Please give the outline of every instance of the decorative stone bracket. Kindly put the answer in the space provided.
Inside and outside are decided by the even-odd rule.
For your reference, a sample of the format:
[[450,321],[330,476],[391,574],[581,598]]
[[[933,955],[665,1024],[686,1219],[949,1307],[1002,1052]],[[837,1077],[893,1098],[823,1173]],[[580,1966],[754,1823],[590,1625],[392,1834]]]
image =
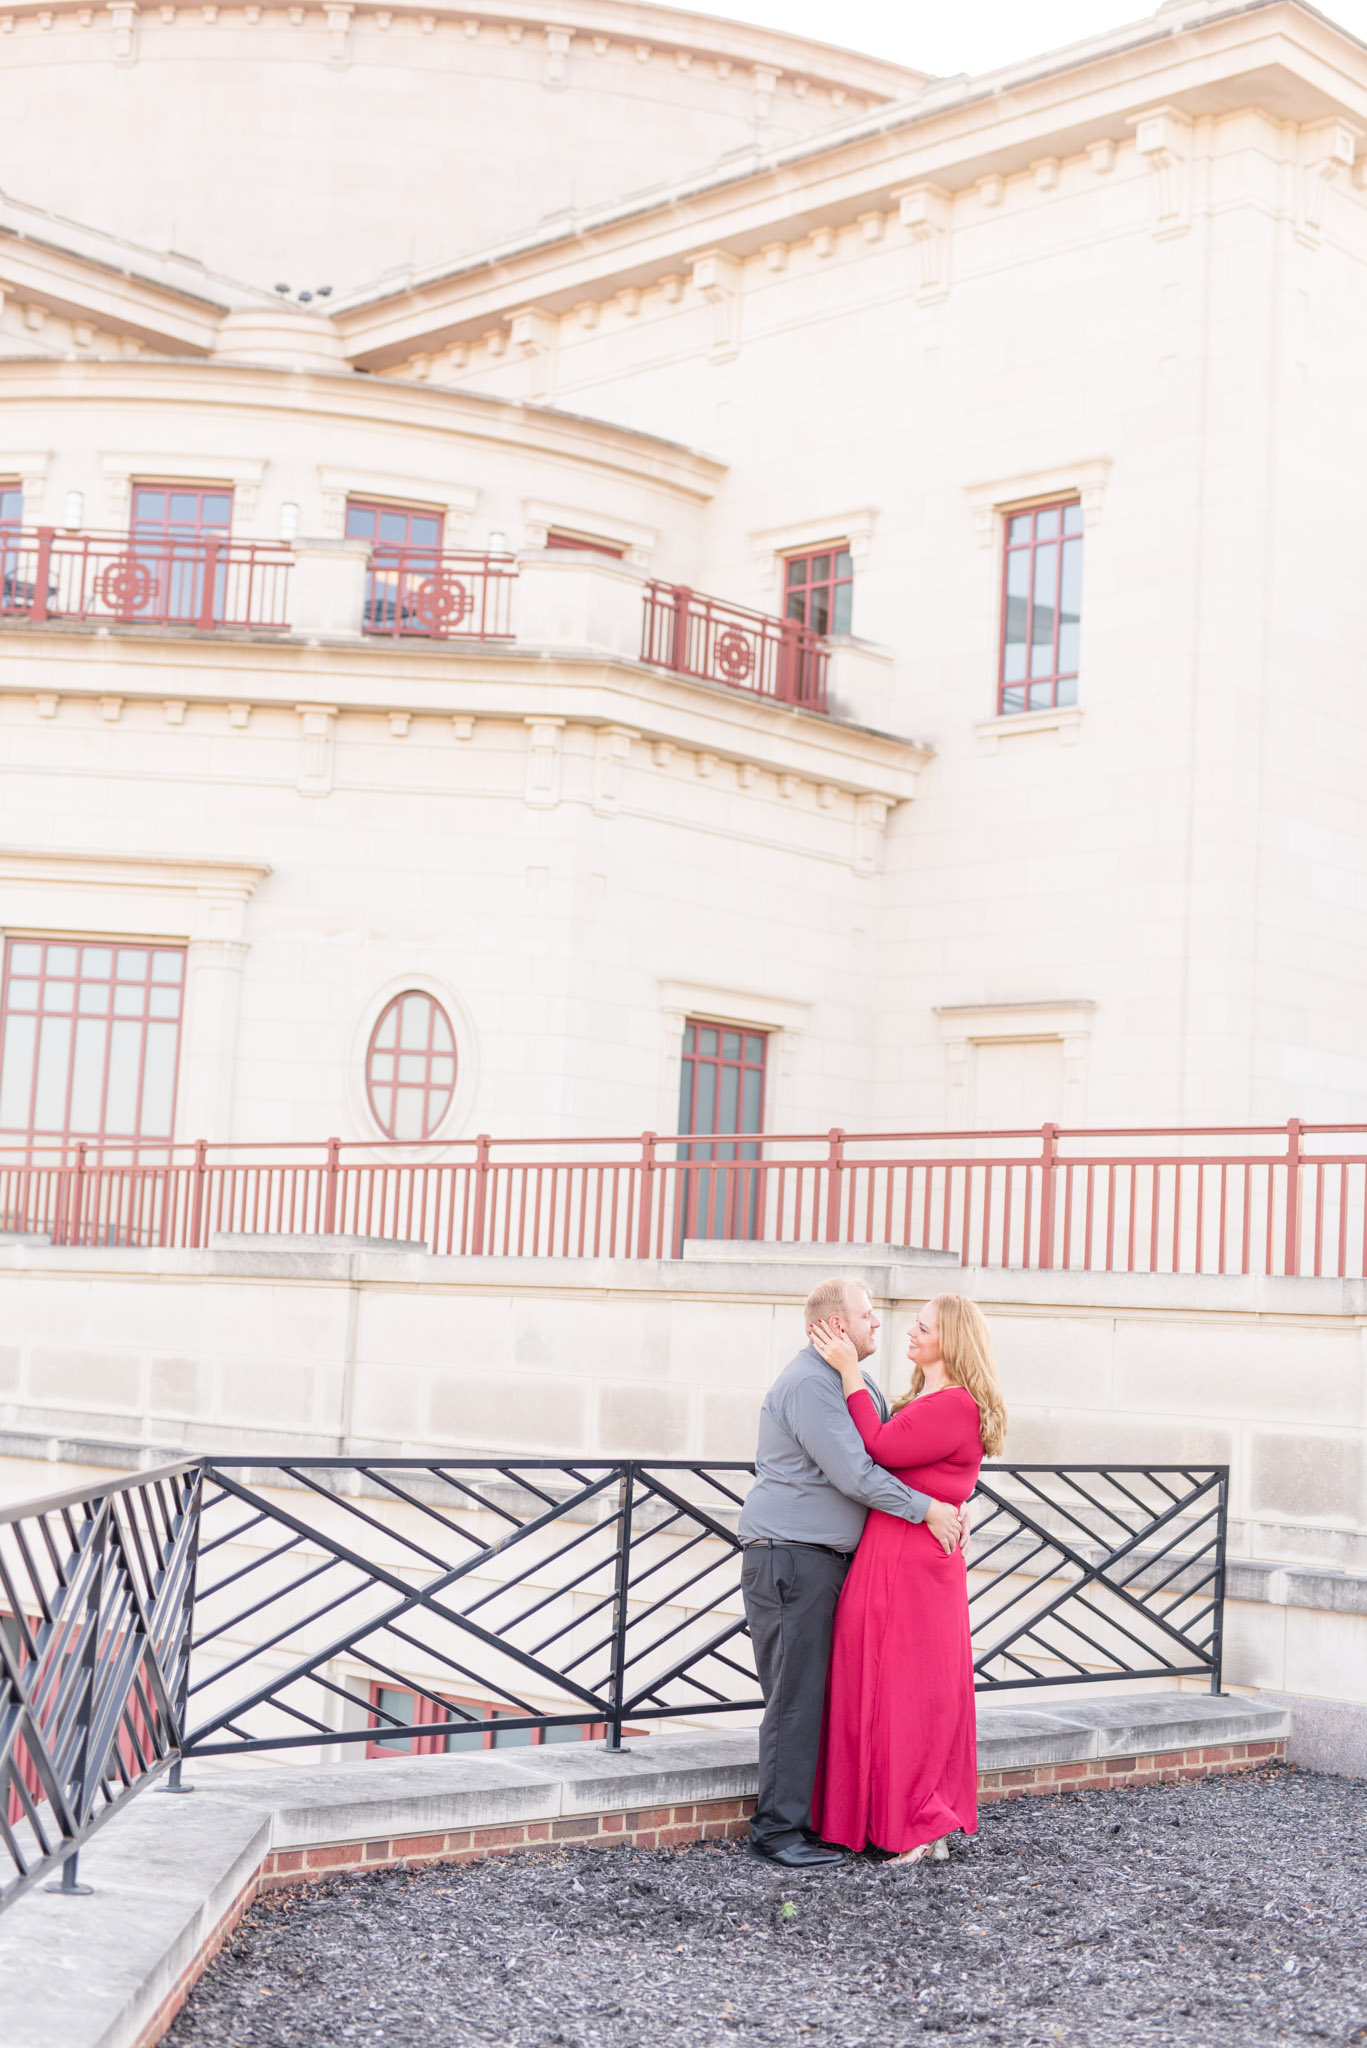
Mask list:
[[1137,152],[1154,173],[1155,214],[1153,232],[1157,239],[1170,239],[1188,231],[1191,219],[1191,167],[1192,121],[1174,108],[1166,106],[1132,118]]
[[711,356],[714,363],[733,359],[739,352],[742,266],[736,258],[722,251],[709,251],[697,257],[692,266],[692,284],[713,308],[713,339]]
[[900,223],[908,230],[917,254],[919,270],[918,299],[923,303],[934,303],[947,297],[949,287],[952,198],[946,189],[932,181],[925,180],[891,194],[898,204]]
[[621,726],[598,727],[595,737],[595,750],[592,807],[596,815],[613,818],[619,814],[622,788],[626,768],[630,761],[631,743],[641,736],[636,730]]
[[1328,187],[1343,169],[1352,172],[1357,154],[1357,134],[1345,122],[1330,120],[1301,129],[1301,161],[1299,203],[1295,230],[1296,238],[1306,247],[1315,248],[1320,244],[1324,206]]
[[560,799],[562,736],[566,720],[558,717],[528,716],[523,720],[528,730],[528,740],[525,802],[532,808],[554,808]]
[[302,722],[302,739],[297,792],[307,796],[327,796],[333,789],[335,727],[338,714],[338,706],[298,705],[296,711]]

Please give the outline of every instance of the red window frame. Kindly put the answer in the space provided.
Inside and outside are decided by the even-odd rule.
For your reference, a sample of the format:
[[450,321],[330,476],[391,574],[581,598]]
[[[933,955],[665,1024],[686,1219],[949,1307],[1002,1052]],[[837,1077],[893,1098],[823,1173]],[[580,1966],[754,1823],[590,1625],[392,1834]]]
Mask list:
[[[134,483],[132,493],[131,536],[136,541],[175,542],[199,542],[209,538],[222,539],[230,537],[233,511],[233,487],[220,485],[190,485],[152,481]],[[208,501],[216,501],[214,509],[206,510]]]
[[1080,499],[1073,497],[1005,513],[998,712],[1005,715],[1072,705],[1077,701],[1083,537],[1083,514]]
[[444,515],[427,507],[349,496],[347,501],[345,530],[347,537],[369,540],[377,554],[414,551],[440,553],[443,547]]
[[[6,939],[0,989],[0,1105],[4,1104],[7,1060],[11,1052],[23,1059],[24,1029],[10,1030],[19,1019],[35,1019],[25,1118],[0,1126],[0,1143],[41,1144],[47,1141],[87,1140],[111,1144],[143,1139],[171,1141],[174,1131],[185,992],[186,949],[183,944],[119,941],[114,939],[13,935]],[[110,1089],[117,1046],[128,1044],[120,1027],[138,1025],[132,1128],[110,1128]],[[161,1028],[171,1025],[169,1090],[162,1095],[165,1129],[145,1130],[149,1047],[168,1043]],[[90,1119],[74,1116],[88,1096],[90,1066],[77,1075],[83,1047],[96,1043],[91,1026],[105,1024],[102,1048],[86,1057],[99,1062],[98,1113]],[[63,1070],[60,1121],[39,1123],[40,1089]],[[61,1022],[71,1020],[65,1051],[61,1051]]]
[[548,532],[545,546],[549,550],[580,551],[592,552],[615,559],[625,559],[626,550],[624,546],[606,541],[554,530]]
[[[486,1700],[450,1697],[429,1698],[407,1686],[372,1680],[369,1690],[369,1727],[376,1730],[382,1726],[377,1710],[382,1694],[401,1694],[410,1702],[410,1721],[416,1729],[451,1718],[445,1708],[459,1708],[478,1716],[469,1733],[477,1726],[481,1735],[480,1749],[487,1750],[502,1746],[497,1741],[497,1725],[500,1719],[522,1718],[515,1711]],[[418,1734],[398,1738],[405,1746],[401,1748],[373,1738],[365,1746],[366,1759],[412,1755],[459,1754],[447,1748],[447,1734],[427,1735]],[[606,1740],[606,1723],[590,1722],[560,1733],[563,1740]],[[522,1739],[514,1746],[546,1746],[547,1729],[535,1728],[510,1731]],[[623,1733],[637,1735],[646,1731],[628,1728]]]
[[736,1171],[732,1163],[760,1160],[769,1034],[737,1025],[693,1018],[686,1020],[681,1051],[679,1114],[679,1159],[698,1163],[698,1170],[679,1175],[676,1234],[680,1244],[687,1238],[750,1239],[760,1235],[763,1200],[762,1174]]
[[[376,1021],[367,1044],[365,1074],[367,1098],[373,1116],[386,1138],[418,1143],[432,1136],[450,1109],[458,1079],[459,1055],[454,1029],[444,1006],[425,989],[405,989],[386,1003]],[[420,1044],[402,1043],[408,1020],[405,1006],[412,1002],[427,1005],[426,1027]],[[401,1108],[399,1096],[421,1099],[420,1130],[400,1130]],[[382,1044],[390,1018],[395,1019],[391,1045]]]
[[851,553],[846,542],[835,542],[803,554],[784,557],[785,616],[822,635],[847,634],[851,631],[853,570]]

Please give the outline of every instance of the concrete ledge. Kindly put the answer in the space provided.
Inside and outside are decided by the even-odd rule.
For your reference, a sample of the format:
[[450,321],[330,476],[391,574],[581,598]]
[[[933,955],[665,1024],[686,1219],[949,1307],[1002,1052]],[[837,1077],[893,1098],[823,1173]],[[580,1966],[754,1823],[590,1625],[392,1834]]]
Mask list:
[[[95,1888],[89,1899],[30,1892],[0,1919],[0,1995],[4,2048],[151,2048],[259,1890],[318,1879],[331,1872],[447,1862],[566,1844],[668,1846],[745,1833],[756,1784],[756,1734],[690,1732],[639,1738],[614,1755],[584,1744],[330,1766],[236,1770],[200,1765],[195,1796],[179,1799],[154,1788],[130,1804],[81,1852],[80,1877]],[[979,1707],[980,1798],[984,1801],[1243,1770],[1285,1752],[1292,1703],[1152,1693],[1017,1707],[988,1700]]]

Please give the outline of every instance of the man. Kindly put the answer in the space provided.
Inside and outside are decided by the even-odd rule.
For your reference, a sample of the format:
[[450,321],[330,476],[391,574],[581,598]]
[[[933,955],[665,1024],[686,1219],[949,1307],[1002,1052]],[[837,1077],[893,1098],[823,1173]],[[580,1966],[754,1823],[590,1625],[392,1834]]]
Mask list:
[[[752,1846],[758,1854],[789,1869],[815,1868],[842,1861],[842,1853],[807,1838],[834,1615],[840,1589],[870,1508],[926,1524],[947,1553],[961,1540],[959,1511],[905,1486],[870,1459],[848,1413],[838,1377],[808,1342],[776,1379],[761,1409],[755,1477],[739,1520],[744,1604],[766,1710],[760,1727],[758,1803],[752,1824]],[[861,1361],[874,1354],[879,1322],[862,1282],[834,1277],[813,1289],[805,1305],[805,1328],[824,1321],[850,1338]],[[882,1419],[888,1412],[882,1393],[865,1374],[866,1384]]]

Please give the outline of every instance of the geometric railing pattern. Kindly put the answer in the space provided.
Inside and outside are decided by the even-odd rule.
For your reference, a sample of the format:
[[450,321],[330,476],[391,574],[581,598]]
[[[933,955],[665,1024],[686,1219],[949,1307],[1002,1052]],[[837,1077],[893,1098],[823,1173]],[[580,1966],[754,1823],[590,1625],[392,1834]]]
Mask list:
[[[284,1751],[424,1753],[601,1735],[612,1748],[634,1728],[760,1708],[742,1605],[736,1520],[753,1468],[745,1464],[635,1459],[207,1459],[0,1512],[0,1842],[0,1908],[55,1867],[74,1885],[76,1850],[130,1795],[184,1759]],[[1122,1679],[1220,1678],[1228,1475],[1225,1467],[991,1465],[985,1468],[975,1498],[968,1585],[978,1689],[986,1693]]]

